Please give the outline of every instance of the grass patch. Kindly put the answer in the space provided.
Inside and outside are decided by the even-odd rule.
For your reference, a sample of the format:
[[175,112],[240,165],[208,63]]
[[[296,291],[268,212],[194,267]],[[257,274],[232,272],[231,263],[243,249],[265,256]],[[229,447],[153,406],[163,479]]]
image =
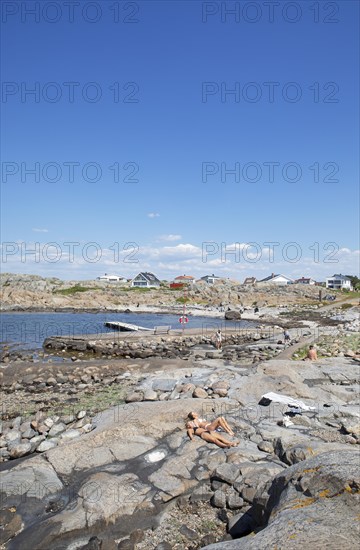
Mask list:
[[349,303],[345,303],[341,305],[341,309],[344,310],[346,310],[350,308],[354,307],[353,304]]
[[185,297],[180,297],[176,299],[176,302],[184,304],[189,302],[190,300],[189,298]]
[[349,299],[360,298],[360,291],[353,291],[351,292],[345,297]]
[[149,288],[147,287],[126,287],[128,288],[118,289],[121,290],[123,292],[138,292],[140,293],[149,292],[153,290],[160,290],[156,287]]
[[74,409],[78,412],[81,410],[85,410],[89,413],[95,414],[105,410],[115,405],[124,404],[125,400],[126,388],[122,388],[115,384],[116,385],[105,386],[100,389],[96,388],[96,391],[92,394],[82,395],[77,403],[67,406],[65,403],[60,410],[64,411],[68,408],[67,412],[62,412],[62,414],[70,414]]
[[[303,360],[307,355],[309,349],[309,345],[306,345],[296,350],[292,356],[292,360],[299,361],[299,360]],[[298,355],[295,358],[294,354]],[[319,353],[318,356],[319,358]]]
[[59,294],[67,296],[72,295],[78,293],[96,290],[100,290],[99,288],[93,287],[84,287],[79,285],[75,285],[75,286],[69,288],[57,290],[53,290],[53,294]]
[[[22,414],[24,418],[30,418],[34,416],[38,410],[42,410],[49,416],[77,415],[80,410],[86,410],[87,414],[91,416],[106,410],[115,405],[121,405],[125,403],[125,397],[127,389],[116,384],[108,386],[94,388],[94,393],[78,395],[78,401],[70,403],[65,402],[61,403],[52,401],[44,402],[44,405],[40,407],[35,404],[29,404],[26,410]],[[13,411],[8,411],[9,418],[14,416]]]

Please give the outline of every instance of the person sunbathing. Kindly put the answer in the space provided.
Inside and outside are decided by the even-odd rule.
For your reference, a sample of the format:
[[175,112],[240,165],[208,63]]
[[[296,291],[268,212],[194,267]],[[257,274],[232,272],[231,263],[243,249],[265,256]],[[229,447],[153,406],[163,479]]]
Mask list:
[[212,443],[222,448],[228,448],[237,446],[239,442],[231,442],[224,437],[220,434],[215,431],[210,432],[204,428],[197,428],[193,429],[188,429],[187,432],[192,442],[194,439],[194,434],[198,436],[205,441]]
[[189,438],[190,436],[189,431],[194,431],[199,428],[205,429],[207,432],[211,432],[215,431],[219,426],[221,428],[230,435],[234,437],[234,433],[223,416],[219,417],[211,422],[207,421],[204,419],[200,418],[198,413],[194,412],[190,412],[188,415],[189,421],[187,421],[186,426],[188,432]]

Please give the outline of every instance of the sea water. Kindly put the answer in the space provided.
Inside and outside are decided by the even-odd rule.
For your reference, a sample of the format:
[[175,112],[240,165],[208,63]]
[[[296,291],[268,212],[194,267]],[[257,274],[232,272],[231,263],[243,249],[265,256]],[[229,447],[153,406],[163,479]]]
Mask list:
[[[0,318],[0,342],[2,346],[6,344],[18,349],[31,350],[41,349],[45,339],[51,336],[70,336],[90,334],[97,335],[114,331],[104,326],[104,322],[115,321],[129,323],[152,329],[157,325],[171,325],[172,329],[182,329],[178,314],[142,313],[64,313],[57,312],[45,313],[19,313],[1,313]],[[242,320],[235,322],[222,319],[189,315],[184,331],[191,329],[203,329],[204,333],[212,334],[219,328],[223,330],[226,328],[243,329],[254,327],[254,322]]]

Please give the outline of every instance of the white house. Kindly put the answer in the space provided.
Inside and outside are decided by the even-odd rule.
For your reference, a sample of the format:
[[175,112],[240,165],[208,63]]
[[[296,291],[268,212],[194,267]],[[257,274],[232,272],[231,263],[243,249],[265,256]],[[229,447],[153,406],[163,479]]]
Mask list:
[[353,290],[352,284],[351,283],[351,279],[341,274],[334,274],[332,277],[326,278],[326,288],[332,289],[336,289],[340,290],[342,289],[349,290]]
[[160,281],[154,274],[147,272],[140,272],[131,282],[131,286],[133,287],[150,288],[156,288],[160,286]]
[[121,276],[105,274],[105,275],[98,277],[97,276],[97,280],[104,282],[112,282],[110,283],[116,282],[123,283],[127,282],[127,279]]
[[211,275],[202,276],[200,280],[205,282],[209,284],[215,284],[213,283],[218,282],[224,279],[222,278],[224,277],[218,277],[213,274]]
[[292,279],[281,274],[276,274],[272,273],[271,275],[257,282],[262,283],[270,283],[280,285],[292,284],[294,282],[293,279]]
[[293,282],[296,284],[316,285],[316,281],[314,279],[310,278],[301,277],[300,279],[297,279]]

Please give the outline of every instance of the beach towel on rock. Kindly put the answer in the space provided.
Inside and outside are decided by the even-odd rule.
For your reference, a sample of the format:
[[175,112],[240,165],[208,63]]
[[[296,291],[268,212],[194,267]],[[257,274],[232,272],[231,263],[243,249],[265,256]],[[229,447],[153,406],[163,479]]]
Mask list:
[[309,411],[316,410],[316,407],[311,407],[307,405],[301,401],[284,395],[273,393],[275,392],[270,392],[263,395],[260,401],[264,399],[265,400],[273,401],[274,402],[287,404],[294,407],[300,408],[305,411]]

